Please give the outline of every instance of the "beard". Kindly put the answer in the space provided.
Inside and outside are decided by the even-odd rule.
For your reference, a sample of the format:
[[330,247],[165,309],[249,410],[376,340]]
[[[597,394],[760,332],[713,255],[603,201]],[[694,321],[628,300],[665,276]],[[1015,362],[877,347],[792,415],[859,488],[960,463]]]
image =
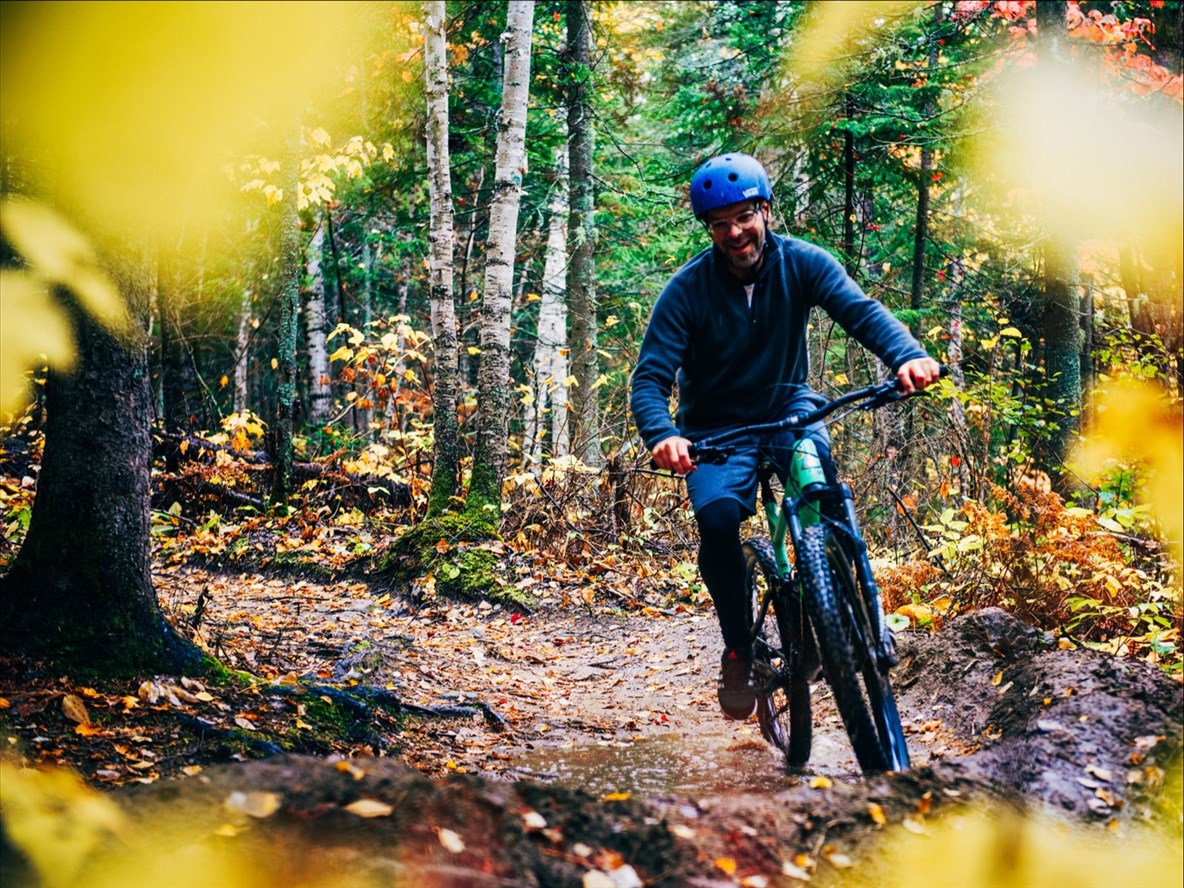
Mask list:
[[733,274],[742,279],[751,278],[759,268],[763,257],[766,235],[763,227],[758,231],[746,232],[739,238],[725,243],[721,248]]

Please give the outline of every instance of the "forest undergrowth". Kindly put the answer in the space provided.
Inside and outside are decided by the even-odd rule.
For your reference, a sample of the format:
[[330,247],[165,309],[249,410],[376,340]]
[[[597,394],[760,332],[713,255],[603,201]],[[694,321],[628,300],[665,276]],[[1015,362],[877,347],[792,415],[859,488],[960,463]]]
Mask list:
[[[894,628],[937,629],[954,614],[998,606],[1059,637],[1062,647],[1082,646],[1151,662],[1182,682],[1180,570],[1144,507],[1112,494],[1091,509],[1069,504],[1032,477],[1023,476],[1007,487],[991,483],[982,498],[962,498],[945,489],[897,503],[897,522],[864,521],[889,620]],[[266,505],[268,460],[258,447],[262,426],[234,417],[221,432],[184,438],[158,435],[153,481],[154,559],[162,566],[188,564],[228,571],[323,580],[354,578],[384,584],[384,554],[423,517],[429,472],[410,470],[407,448],[342,446],[304,462],[300,490],[285,509]],[[696,568],[697,539],[684,483],[637,460],[613,459],[599,470],[567,457],[509,475],[504,494],[501,538],[477,543],[443,537],[433,545],[438,556],[473,544],[494,551],[489,593],[510,589],[523,612],[546,601],[589,606],[596,602],[626,611],[710,604]],[[30,413],[11,431],[0,452],[0,572],[16,556],[31,513],[42,440]],[[434,597],[441,571],[456,570],[447,559],[428,559],[409,589],[389,589],[421,600]],[[763,533],[753,518],[746,532]]]

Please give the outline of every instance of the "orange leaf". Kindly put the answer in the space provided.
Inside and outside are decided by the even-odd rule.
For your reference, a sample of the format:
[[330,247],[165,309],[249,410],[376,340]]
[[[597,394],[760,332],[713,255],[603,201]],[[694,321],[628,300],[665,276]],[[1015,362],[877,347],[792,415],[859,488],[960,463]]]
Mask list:
[[737,864],[734,858],[728,857],[720,857],[715,860],[715,866],[726,874],[730,876],[736,872]]

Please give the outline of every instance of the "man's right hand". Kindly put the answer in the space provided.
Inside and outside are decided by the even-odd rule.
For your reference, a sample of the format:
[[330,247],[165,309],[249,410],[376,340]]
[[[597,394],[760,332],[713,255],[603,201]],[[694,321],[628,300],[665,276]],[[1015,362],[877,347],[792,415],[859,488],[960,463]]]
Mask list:
[[685,475],[694,471],[696,467],[691,458],[689,450],[691,443],[688,439],[675,435],[663,440],[652,449],[652,456],[655,463],[662,469],[674,472],[680,475]]

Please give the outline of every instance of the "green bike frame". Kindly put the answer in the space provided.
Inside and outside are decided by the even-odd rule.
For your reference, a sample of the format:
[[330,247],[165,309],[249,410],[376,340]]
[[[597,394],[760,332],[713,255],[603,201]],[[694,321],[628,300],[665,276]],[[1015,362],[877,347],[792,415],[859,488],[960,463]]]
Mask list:
[[772,496],[764,495],[762,499],[779,573],[784,581],[788,581],[793,571],[786,544],[786,538],[790,524],[790,509],[801,499],[798,518],[802,527],[814,525],[820,521],[819,503],[808,495],[826,486],[827,482],[821,461],[814,441],[807,437],[801,437],[794,444],[786,479],[784,495],[779,502]]

